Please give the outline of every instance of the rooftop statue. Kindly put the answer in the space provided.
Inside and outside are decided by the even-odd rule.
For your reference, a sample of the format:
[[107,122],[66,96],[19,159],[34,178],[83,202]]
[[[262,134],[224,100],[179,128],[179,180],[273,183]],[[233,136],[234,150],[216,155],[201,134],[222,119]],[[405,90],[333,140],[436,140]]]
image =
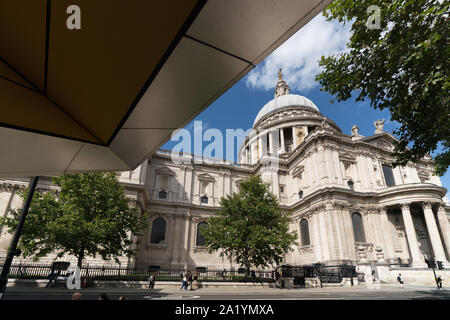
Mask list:
[[351,132],[352,140],[358,140],[362,138],[363,138],[363,136],[359,134],[359,128],[356,124],[352,126]]
[[375,128],[376,128],[374,133],[377,134],[385,132],[383,130],[383,129],[385,121],[385,119],[381,120],[378,119],[378,120],[374,122]]

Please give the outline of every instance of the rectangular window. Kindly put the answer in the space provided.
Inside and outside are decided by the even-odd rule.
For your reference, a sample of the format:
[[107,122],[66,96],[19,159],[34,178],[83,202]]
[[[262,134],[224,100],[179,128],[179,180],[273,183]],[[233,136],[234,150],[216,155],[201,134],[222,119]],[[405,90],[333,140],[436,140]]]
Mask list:
[[395,182],[393,174],[392,167],[388,165],[384,164],[382,166],[383,173],[385,178],[386,186],[391,187],[391,186],[395,186]]
[[298,188],[303,188],[303,171],[299,173],[297,177],[298,184]]
[[200,192],[203,196],[204,195],[208,194],[208,191],[209,181],[206,181],[202,180],[201,183],[201,188]]
[[352,176],[351,164],[349,163],[344,163],[345,176],[348,178],[351,178]]
[[353,190],[354,190],[354,182],[350,180],[347,182],[347,183],[350,189]]
[[162,190],[167,191],[169,186],[169,175],[160,175],[159,189]]

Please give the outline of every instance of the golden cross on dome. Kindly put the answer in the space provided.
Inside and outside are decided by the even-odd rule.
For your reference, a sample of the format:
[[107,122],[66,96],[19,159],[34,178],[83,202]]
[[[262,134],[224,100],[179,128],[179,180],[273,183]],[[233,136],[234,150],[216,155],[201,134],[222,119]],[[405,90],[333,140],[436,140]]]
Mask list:
[[282,73],[282,68],[280,68],[278,74],[279,81],[280,79],[281,81],[283,76]]

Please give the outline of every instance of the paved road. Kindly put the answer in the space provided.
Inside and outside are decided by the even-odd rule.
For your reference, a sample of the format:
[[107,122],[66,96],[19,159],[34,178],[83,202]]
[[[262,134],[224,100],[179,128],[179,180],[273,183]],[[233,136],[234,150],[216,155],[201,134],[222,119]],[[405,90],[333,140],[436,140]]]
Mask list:
[[[383,285],[381,289],[374,289],[370,290],[364,286],[342,288],[291,289],[257,288],[205,288],[194,291],[179,291],[175,289],[156,289],[152,292],[141,289],[120,288],[102,289],[95,288],[89,289],[82,289],[83,300],[97,300],[100,293],[107,293],[111,300],[117,300],[121,295],[125,296],[130,300],[331,300],[431,300],[450,300],[450,290],[446,289],[438,291],[436,288],[423,286],[400,287],[392,285]],[[62,288],[15,288],[8,288],[4,300],[70,300],[73,291]]]

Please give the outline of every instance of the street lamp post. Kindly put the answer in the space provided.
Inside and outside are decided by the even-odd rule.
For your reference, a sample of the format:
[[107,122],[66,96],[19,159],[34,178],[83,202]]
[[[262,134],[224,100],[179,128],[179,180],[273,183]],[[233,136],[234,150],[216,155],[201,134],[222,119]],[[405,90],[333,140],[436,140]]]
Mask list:
[[29,209],[32,199],[39,179],[38,175],[32,178],[30,184],[30,188],[26,199],[23,205],[22,210],[17,227],[15,231],[9,247],[6,259],[4,263],[0,277],[0,300],[3,298],[6,288],[8,280],[8,276],[13,259],[17,252],[17,247],[22,231]]

